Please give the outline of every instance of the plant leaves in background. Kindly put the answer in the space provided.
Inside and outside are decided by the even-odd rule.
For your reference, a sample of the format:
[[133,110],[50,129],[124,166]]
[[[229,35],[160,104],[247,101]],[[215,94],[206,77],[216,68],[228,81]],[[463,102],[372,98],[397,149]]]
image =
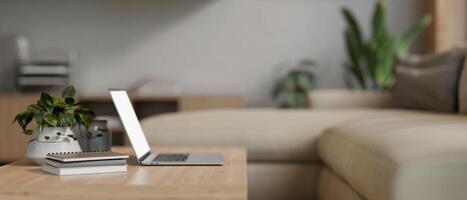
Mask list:
[[362,53],[361,48],[360,50],[360,45],[358,45],[354,35],[349,31],[345,31],[345,37],[347,46],[346,50],[348,55],[350,59],[351,64],[346,66],[348,69],[353,72],[358,82],[362,88],[366,88],[366,85],[362,68],[360,64],[360,60]]
[[383,40],[384,40],[386,34],[385,21],[385,7],[383,3],[383,2],[380,1],[375,5],[374,12],[372,20],[373,38],[372,39],[379,42]]
[[356,43],[361,44],[362,44],[362,38],[363,38],[358,24],[354,16],[350,10],[346,8],[344,8],[343,7],[342,12],[347,23],[347,30],[353,34],[355,35],[355,37]]
[[278,106],[284,108],[302,108],[308,106],[307,94],[309,90],[313,88],[314,78],[315,77],[311,69],[311,68],[314,63],[315,62],[307,60],[306,62],[300,62],[299,66],[292,69],[287,72],[284,76],[279,78],[276,82],[274,86],[271,94],[275,101]]
[[371,22],[372,34],[368,40],[364,40],[359,29],[358,23],[350,10],[346,8],[342,9],[343,18],[347,24],[344,34],[345,43],[347,50],[348,61],[344,65],[345,71],[350,73],[354,78],[360,87],[364,89],[390,89],[394,83],[395,63],[398,58],[406,55],[411,44],[415,38],[431,24],[431,16],[425,16],[403,34],[401,39],[397,39],[394,35],[389,32],[386,27],[386,11],[383,2],[380,1],[375,4],[373,15]]
[[432,19],[430,15],[426,15],[422,18],[404,33],[400,40],[397,51],[397,55],[400,57],[406,56],[408,52],[410,44],[411,44],[416,37],[420,34],[432,23]]
[[396,56],[395,53],[395,47],[396,43],[395,38],[393,35],[389,35],[384,41],[384,43],[382,43],[382,50],[378,52],[380,53],[379,58],[381,61],[378,66],[377,69],[375,76],[376,81],[378,85],[384,89],[389,89],[387,88],[393,87],[392,86],[394,82],[394,72],[393,74],[394,68],[394,61]]

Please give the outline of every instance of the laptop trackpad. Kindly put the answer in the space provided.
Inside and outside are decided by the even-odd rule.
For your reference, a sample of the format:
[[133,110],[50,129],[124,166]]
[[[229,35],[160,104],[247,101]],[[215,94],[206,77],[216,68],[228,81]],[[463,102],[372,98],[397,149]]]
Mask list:
[[[152,165],[160,165],[171,166],[178,165],[182,166],[191,165],[223,165],[224,163],[224,158],[222,153],[186,153],[188,154],[182,153],[160,153],[162,154],[157,154],[153,157],[152,161],[153,159]],[[187,159],[183,160],[183,155],[187,155]],[[161,159],[156,159],[159,158]]]

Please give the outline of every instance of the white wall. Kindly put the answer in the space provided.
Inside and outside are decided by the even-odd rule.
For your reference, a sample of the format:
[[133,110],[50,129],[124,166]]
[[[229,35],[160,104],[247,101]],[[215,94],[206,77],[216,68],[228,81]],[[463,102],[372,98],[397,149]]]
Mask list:
[[[60,0],[27,1],[23,0],[0,0],[0,37],[18,33],[29,36],[35,51],[50,48],[73,48],[79,53],[79,73],[77,86],[84,91],[104,91],[109,87],[121,87],[143,76],[161,77],[178,81],[185,93],[220,94],[230,93],[246,96],[248,106],[270,106],[269,94],[275,69],[283,63],[292,62],[302,58],[313,58],[319,65],[317,72],[319,88],[332,88],[345,87],[341,78],[341,63],[346,59],[342,37],[344,25],[340,12],[341,6],[348,6],[355,10],[361,22],[367,24],[375,0],[173,0],[167,1],[133,0],[88,0],[84,1]],[[406,29],[420,15],[422,8],[422,0],[392,0],[388,2],[390,28],[398,33]],[[4,89],[11,81],[11,75],[2,72],[1,79]]]

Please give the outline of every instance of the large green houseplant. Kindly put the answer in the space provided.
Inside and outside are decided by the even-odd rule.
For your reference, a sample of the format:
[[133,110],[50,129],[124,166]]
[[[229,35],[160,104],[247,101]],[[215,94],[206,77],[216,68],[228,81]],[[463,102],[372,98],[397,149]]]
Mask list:
[[386,89],[391,88],[395,80],[394,75],[394,67],[398,58],[406,56],[410,46],[414,39],[431,24],[431,17],[427,15],[424,16],[404,33],[401,37],[397,37],[386,28],[386,12],[384,4],[381,0],[375,6],[374,12],[371,23],[371,37],[367,39],[364,38],[356,19],[349,8],[343,8],[342,12],[347,24],[345,31],[345,40],[348,57],[348,61],[345,65],[345,69],[353,76],[359,86],[363,89]]
[[[27,151],[27,156],[37,163],[39,164],[43,162],[47,153],[55,152],[82,151],[77,141],[77,138],[72,130],[76,126],[80,126],[89,127],[95,116],[93,111],[77,102],[74,97],[76,93],[75,89],[71,85],[63,90],[61,97],[57,96],[52,96],[46,93],[42,93],[36,104],[29,105],[24,112],[17,114],[14,120],[22,129],[24,134],[33,135]],[[28,126],[34,121],[37,126],[35,131]]]

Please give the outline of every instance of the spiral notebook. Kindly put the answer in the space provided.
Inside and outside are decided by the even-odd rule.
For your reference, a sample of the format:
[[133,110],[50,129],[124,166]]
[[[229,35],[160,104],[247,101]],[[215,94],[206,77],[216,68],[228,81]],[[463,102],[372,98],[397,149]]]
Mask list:
[[114,152],[106,151],[99,151],[95,152],[69,152],[51,153],[47,154],[47,158],[50,159],[59,161],[64,162],[68,162],[89,161],[103,160],[124,159],[128,159],[129,155]]

